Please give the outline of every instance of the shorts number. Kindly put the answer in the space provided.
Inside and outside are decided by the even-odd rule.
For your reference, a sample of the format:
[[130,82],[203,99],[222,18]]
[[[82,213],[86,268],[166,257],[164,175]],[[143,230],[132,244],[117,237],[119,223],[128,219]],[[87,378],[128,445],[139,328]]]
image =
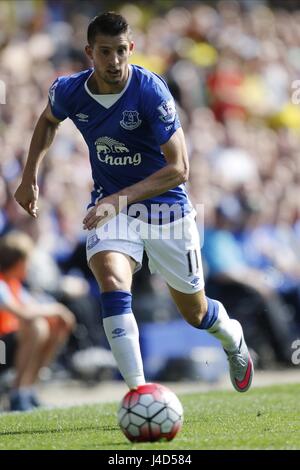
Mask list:
[[189,250],[187,254],[188,265],[189,275],[195,275],[198,273],[199,267],[199,261],[198,257],[197,250]]

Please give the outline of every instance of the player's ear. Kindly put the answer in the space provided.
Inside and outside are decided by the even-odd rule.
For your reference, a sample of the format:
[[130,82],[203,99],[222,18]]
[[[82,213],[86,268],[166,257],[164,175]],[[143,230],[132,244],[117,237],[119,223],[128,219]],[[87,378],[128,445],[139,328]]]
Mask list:
[[131,41],[129,47],[129,55],[130,55],[132,54],[135,47],[135,45],[133,41]]
[[92,49],[91,44],[90,46],[89,44],[85,46],[85,51],[87,55],[90,59],[91,60],[93,60]]

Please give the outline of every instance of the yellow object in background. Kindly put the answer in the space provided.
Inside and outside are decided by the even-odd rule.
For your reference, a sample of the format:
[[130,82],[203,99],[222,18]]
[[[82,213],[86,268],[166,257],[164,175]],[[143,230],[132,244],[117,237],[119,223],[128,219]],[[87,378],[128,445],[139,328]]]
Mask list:
[[300,130],[300,107],[291,103],[286,103],[280,112],[275,114],[270,118],[270,122],[271,126],[277,128],[284,127],[296,130]]
[[192,62],[201,67],[209,67],[214,65],[217,61],[218,57],[218,53],[216,49],[211,45],[202,41],[201,43],[194,43],[187,52],[186,57],[192,61]]
[[135,51],[130,62],[132,63],[143,67],[149,69],[149,70],[158,74],[163,74],[166,70],[166,61],[162,58],[158,56],[154,55],[150,55],[146,56],[146,55],[139,52]]

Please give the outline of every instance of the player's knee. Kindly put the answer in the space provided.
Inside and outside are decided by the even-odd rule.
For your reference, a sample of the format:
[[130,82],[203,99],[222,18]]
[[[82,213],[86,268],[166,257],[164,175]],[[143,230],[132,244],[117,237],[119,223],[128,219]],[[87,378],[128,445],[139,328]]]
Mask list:
[[101,287],[103,292],[109,292],[121,290],[126,290],[126,282],[120,277],[114,274],[110,274],[105,277],[102,282],[102,286]]

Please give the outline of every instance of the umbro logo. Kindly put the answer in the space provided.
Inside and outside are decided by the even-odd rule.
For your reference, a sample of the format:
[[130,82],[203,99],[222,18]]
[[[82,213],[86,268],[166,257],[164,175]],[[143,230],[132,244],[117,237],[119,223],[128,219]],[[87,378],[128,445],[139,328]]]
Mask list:
[[124,336],[126,335],[126,333],[125,329],[119,328],[114,328],[116,329],[112,330],[112,339]]
[[93,235],[89,237],[88,236],[87,243],[87,250],[89,250],[91,249],[98,244],[99,240],[100,241],[97,235],[98,234],[95,234]]
[[80,114],[76,114],[76,116],[78,119],[78,121],[83,122],[88,122],[89,116],[82,113],[78,113]]
[[197,287],[200,282],[201,278],[200,280],[200,277],[195,277],[194,279],[190,281],[190,284],[194,286],[192,287]]

